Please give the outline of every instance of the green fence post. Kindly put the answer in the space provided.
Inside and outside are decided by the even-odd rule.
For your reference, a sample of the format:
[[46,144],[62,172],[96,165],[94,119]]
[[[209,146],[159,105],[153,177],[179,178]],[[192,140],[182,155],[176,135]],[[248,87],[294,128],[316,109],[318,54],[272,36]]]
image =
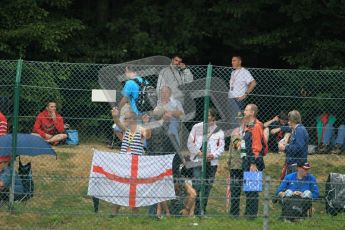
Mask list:
[[200,194],[200,205],[201,217],[202,215],[203,217],[204,213],[203,207],[204,203],[203,199],[205,195],[206,173],[206,162],[207,148],[207,144],[208,136],[207,138],[208,132],[208,121],[209,101],[210,101],[209,94],[210,87],[211,83],[212,71],[212,66],[213,65],[209,64],[207,70],[206,83],[205,88],[204,107],[203,134],[203,139],[202,150],[203,154],[202,173],[202,182]]
[[15,175],[15,163],[16,161],[17,143],[18,119],[19,113],[19,108],[20,88],[20,83],[22,71],[22,67],[23,61],[22,59],[19,59],[17,63],[16,72],[16,77],[14,91],[14,105],[12,133],[12,149],[11,168],[12,166],[11,175],[11,184],[9,202],[9,208],[12,209],[14,201]]

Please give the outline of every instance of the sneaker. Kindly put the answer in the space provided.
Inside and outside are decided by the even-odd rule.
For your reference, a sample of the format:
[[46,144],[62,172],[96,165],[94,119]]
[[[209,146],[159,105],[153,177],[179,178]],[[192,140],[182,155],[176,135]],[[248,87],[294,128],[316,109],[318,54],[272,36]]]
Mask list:
[[336,144],[334,148],[331,152],[333,154],[341,154],[341,145],[337,144]]
[[324,144],[321,144],[319,147],[318,152],[321,154],[327,153],[328,149],[328,145]]

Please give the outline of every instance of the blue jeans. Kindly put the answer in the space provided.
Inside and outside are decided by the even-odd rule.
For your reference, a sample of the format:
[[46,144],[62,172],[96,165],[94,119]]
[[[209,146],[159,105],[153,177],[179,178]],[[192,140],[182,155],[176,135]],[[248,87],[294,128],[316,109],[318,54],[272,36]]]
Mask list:
[[327,145],[332,144],[337,144],[342,145],[344,144],[345,136],[345,125],[340,125],[338,128],[337,137],[336,135],[335,140],[331,138],[334,136],[335,132],[336,129],[331,125],[327,125],[324,129],[322,143]]
[[177,118],[173,117],[172,117],[169,122],[168,135],[170,135],[174,136],[178,145],[180,146],[179,129],[179,120]]

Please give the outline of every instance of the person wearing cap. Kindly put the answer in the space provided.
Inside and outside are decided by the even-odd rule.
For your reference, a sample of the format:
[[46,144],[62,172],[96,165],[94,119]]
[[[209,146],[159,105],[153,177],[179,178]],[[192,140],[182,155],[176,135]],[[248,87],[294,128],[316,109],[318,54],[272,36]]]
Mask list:
[[308,170],[312,167],[308,162],[303,163],[302,161],[298,163],[297,171],[287,175],[281,183],[275,194],[281,198],[295,196],[299,196],[303,198],[317,199],[319,196],[319,191],[316,179],[312,174],[310,174]]
[[[282,218],[293,220],[303,217],[307,216],[308,210],[311,210],[312,205],[312,201],[319,197],[319,191],[316,179],[313,175],[308,172],[311,166],[308,162],[299,162],[298,164],[297,171],[287,175],[281,183],[276,192],[276,196],[280,199],[282,206]],[[298,206],[298,209],[292,209],[291,206]]]
[[285,112],[281,112],[276,116],[272,119],[264,123],[264,132],[265,136],[268,141],[270,151],[274,152],[278,152],[278,144],[281,140],[282,142],[287,143],[289,138],[291,134],[291,129],[288,125],[288,116]]
[[297,110],[293,110],[288,113],[289,125],[292,130],[292,133],[288,144],[280,142],[278,145],[279,150],[286,153],[285,167],[284,166],[281,178],[284,178],[285,175],[296,171],[297,164],[300,162],[307,162],[308,151],[309,135],[305,127],[301,123],[301,115]]
[[[3,200],[8,200],[9,196],[9,189],[11,185],[11,167],[9,167],[10,162],[12,157],[8,156],[0,156],[0,201]],[[15,198],[20,195],[24,193],[24,188],[21,180],[17,173],[15,176],[15,185],[14,190]]]

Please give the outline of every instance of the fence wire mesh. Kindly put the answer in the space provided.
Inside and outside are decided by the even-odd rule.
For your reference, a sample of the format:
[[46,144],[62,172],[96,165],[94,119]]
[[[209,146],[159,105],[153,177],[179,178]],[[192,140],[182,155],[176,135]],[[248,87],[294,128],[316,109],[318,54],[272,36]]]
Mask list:
[[[287,125],[287,112],[297,110],[301,113],[302,121],[309,135],[308,152],[308,161],[312,166],[311,172],[317,179],[320,195],[305,210],[304,217],[321,219],[338,213],[342,218],[336,219],[343,222],[343,207],[330,207],[325,198],[332,192],[334,200],[344,203],[344,180],[333,181],[337,188],[330,188],[326,182],[330,173],[344,173],[344,165],[345,114],[344,105],[345,71],[327,71],[272,69],[248,69],[258,84],[245,100],[245,104],[256,104],[259,109],[257,118],[267,126],[269,153],[264,157],[265,167],[262,175],[271,177],[269,188],[268,216],[264,215],[264,193],[243,193],[243,159],[234,157],[232,132],[242,124],[239,120],[237,103],[228,98],[229,82],[233,68],[213,65],[209,94],[210,104],[204,106],[207,66],[190,66],[185,70],[172,70],[170,65],[105,65],[34,62],[24,61],[20,85],[20,95],[19,114],[16,118],[13,110],[16,61],[0,61],[0,93],[1,111],[8,118],[8,132],[12,133],[13,120],[18,118],[18,133],[35,133],[34,126],[38,114],[45,110],[48,102],[56,102],[58,112],[63,118],[65,127],[61,133],[77,129],[79,143],[71,146],[64,141],[50,143],[57,154],[57,158],[44,155],[35,157],[21,156],[21,162],[32,162],[32,177],[35,185],[34,196],[24,202],[16,202],[10,209],[25,213],[91,214],[96,211],[104,215],[183,216],[205,215],[210,216],[231,216],[235,218],[254,217],[274,219],[281,217],[280,198],[276,205],[271,202],[280,183],[279,177],[286,158],[285,153],[278,151],[278,142],[283,138],[281,130],[274,129]],[[144,155],[156,157],[146,163],[140,159],[140,167],[133,175],[133,161],[137,156],[122,158],[111,158],[121,151],[120,131],[114,125],[111,110],[114,106],[120,106],[121,93],[132,70],[143,77],[152,88],[147,87],[150,106],[135,118],[129,116],[126,104],[120,112],[120,123],[128,127],[136,123],[151,131],[150,135],[139,132],[139,140],[143,139]],[[106,177],[90,186],[96,151],[111,157],[101,158],[98,163],[104,166],[101,174]],[[206,164],[206,175],[201,174],[202,144],[205,139],[208,143],[207,153],[214,152],[215,158],[211,157]],[[170,166],[171,170],[153,188],[148,185],[159,181],[155,176]],[[92,90],[113,90],[104,92],[103,99],[94,98]],[[138,87],[128,84],[126,94],[138,94]],[[170,163],[164,163],[164,156],[177,153]],[[206,112],[211,113],[208,117],[208,131],[203,123]],[[213,128],[212,117],[216,118],[220,130]],[[1,212],[7,212],[7,202],[2,202]],[[159,76],[170,71],[164,81],[159,81]],[[208,107],[216,109],[218,115],[214,116]],[[133,138],[128,131],[127,141],[132,142]],[[169,100],[169,94],[173,94],[175,100]],[[121,185],[114,188],[113,181]],[[128,206],[141,206],[137,210]],[[182,76],[181,80],[176,79],[176,75]],[[150,117],[142,119],[142,114]],[[42,135],[47,140],[51,136]],[[0,146],[2,153],[6,147]],[[290,215],[286,219],[295,220]],[[246,210],[246,197],[249,205]],[[2,194],[9,192],[3,189]]]

